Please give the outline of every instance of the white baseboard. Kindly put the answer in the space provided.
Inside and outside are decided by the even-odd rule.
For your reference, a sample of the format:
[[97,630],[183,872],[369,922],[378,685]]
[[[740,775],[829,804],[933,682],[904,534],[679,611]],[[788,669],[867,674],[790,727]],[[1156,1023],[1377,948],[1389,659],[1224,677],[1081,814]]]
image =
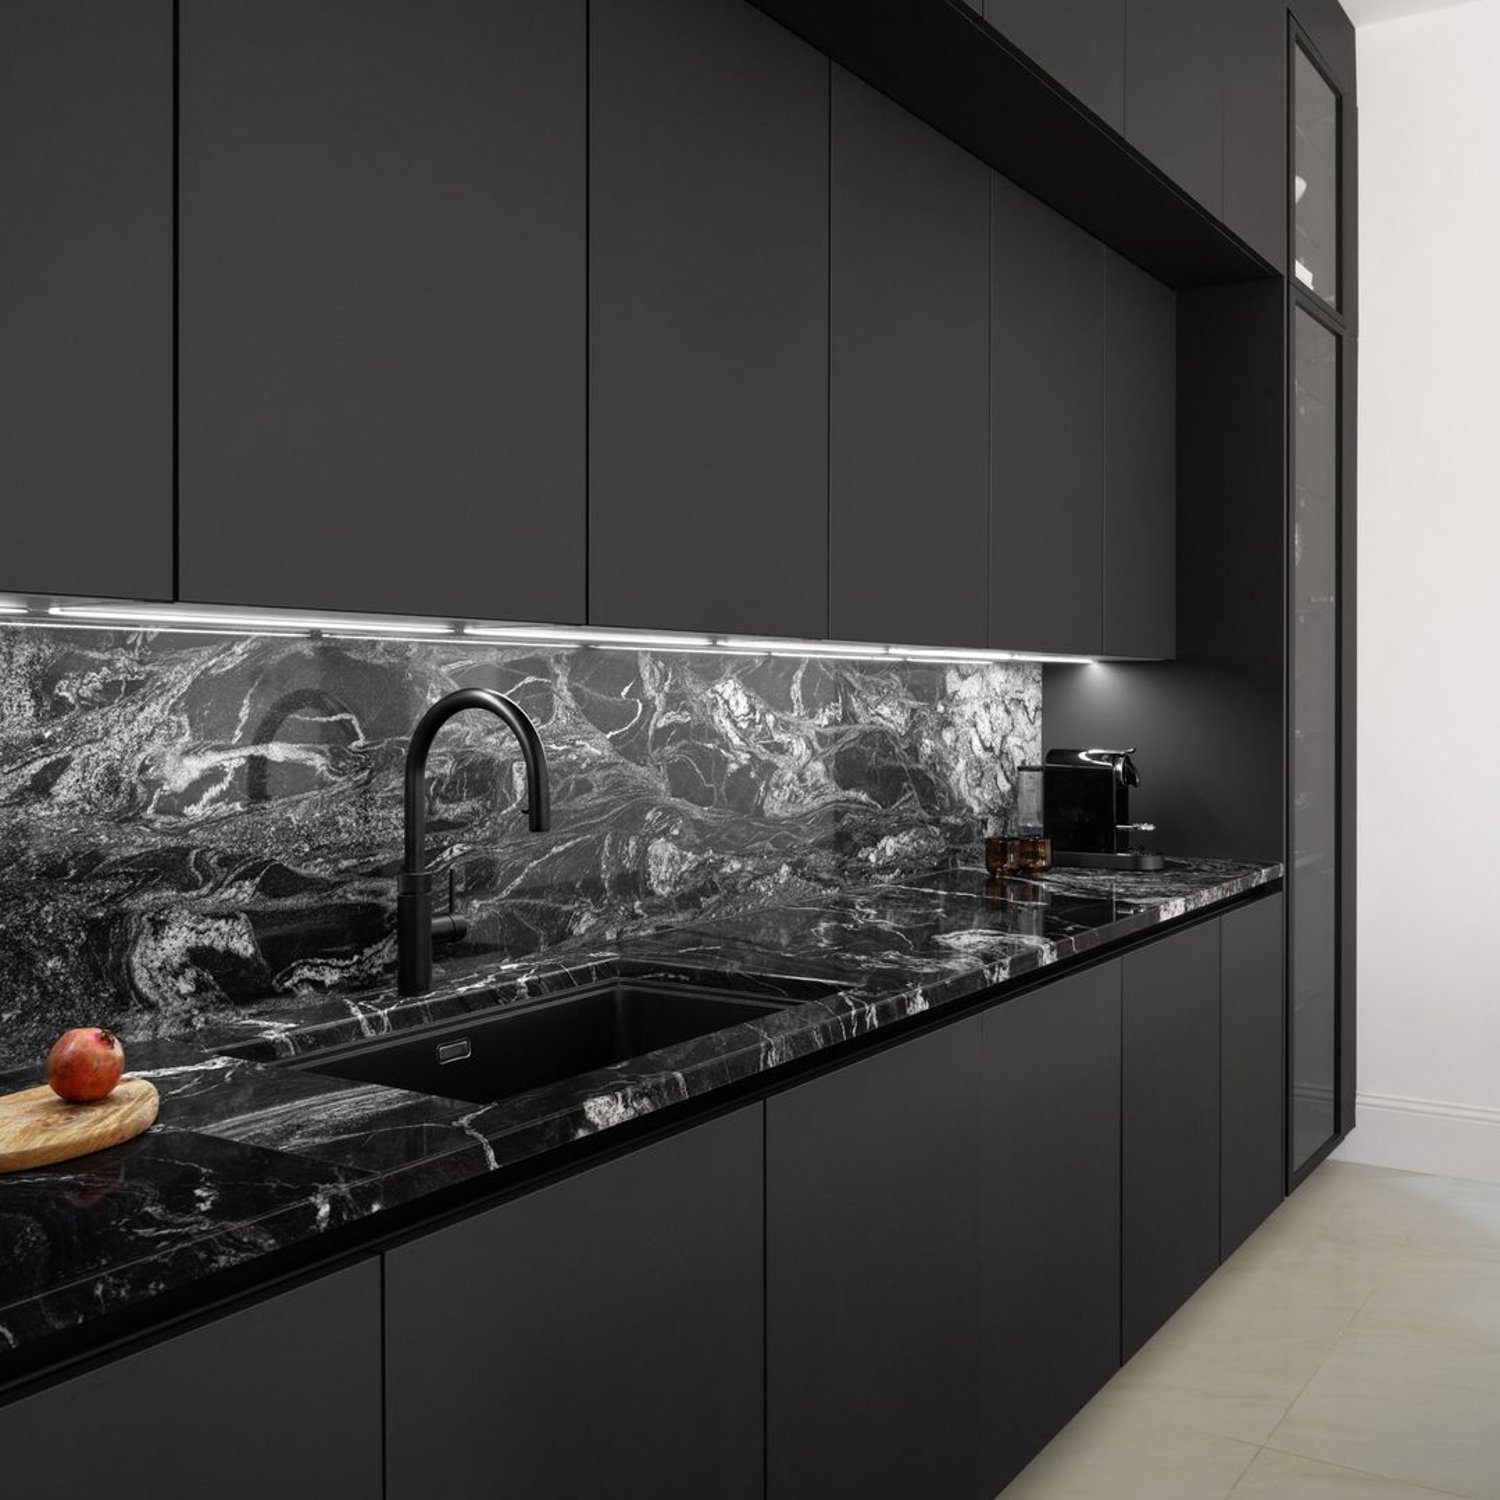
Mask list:
[[1500,1108],[1456,1104],[1398,1096],[1359,1093],[1356,1102],[1356,1129],[1334,1154],[1334,1159],[1433,1174],[1500,1183]]

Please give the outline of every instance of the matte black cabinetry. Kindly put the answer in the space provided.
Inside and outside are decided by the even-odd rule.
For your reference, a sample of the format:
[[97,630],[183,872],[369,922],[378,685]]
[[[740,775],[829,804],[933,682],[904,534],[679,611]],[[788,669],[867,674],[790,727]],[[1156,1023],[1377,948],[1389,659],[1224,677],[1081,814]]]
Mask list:
[[982,1494],[996,1494],[1113,1374],[1120,1363],[1120,1123],[1121,969],[1113,961],[1000,1005],[983,1016],[981,1179],[982,1237]]
[[1279,271],[1285,272],[1287,228],[1287,0],[1224,0],[1223,17],[1224,222]]
[[1224,176],[1224,12],[1226,4],[1242,4],[1247,0],[1127,0],[1125,134],[1130,141],[1205,208],[1217,216],[1222,216]]
[[6,1494],[25,1494],[39,1500],[74,1500],[85,1494],[149,1493],[160,1500],[200,1500],[206,1493],[228,1500],[264,1500],[268,1495],[374,1497],[382,1494],[380,1268],[373,1258],[166,1339],[0,1409],[0,1471]]
[[1284,1181],[1285,1068],[1285,962],[1283,898],[1276,895],[1229,913],[1221,921],[1221,1190],[1220,1255],[1226,1259],[1282,1200]]
[[580,621],[584,614],[585,0],[368,0],[192,0],[180,8],[180,595],[187,600]]
[[841,68],[832,76],[831,211],[829,634],[836,639],[977,647],[986,644],[988,404],[989,171],[982,164]]
[[978,1493],[980,1021],[974,1019],[931,1032],[770,1100],[766,1106],[767,1492],[768,1500],[823,1500],[832,1495],[858,1495],[863,1500],[970,1500]]
[[173,5],[167,0],[5,0],[0,14],[0,320],[0,589],[162,599],[172,594],[172,115]]
[[984,0],[984,17],[1074,95],[1116,130],[1123,131],[1125,121],[1126,31],[1126,0],[997,0]]
[[1220,930],[1218,922],[1206,922],[1141,948],[1123,959],[1122,1132],[1122,1356],[1128,1359],[1215,1269],[1219,1262],[1220,1118]]
[[820,637],[827,632],[829,62],[742,0],[594,0],[590,15],[590,619],[593,623]]
[[1103,245],[998,175],[992,179],[991,288],[991,439],[989,644],[996,648],[1096,654],[1103,648],[1105,483],[1105,251]]
[[678,1495],[760,1500],[763,1494],[762,1109],[756,1104],[390,1251],[386,1257],[386,1419],[388,1500],[506,1496],[514,1500],[572,1500],[591,1494],[645,1500]]
[[1103,651],[1110,656],[1170,658],[1176,651],[1176,294],[1110,251],[1106,261],[1106,460],[1104,622]]

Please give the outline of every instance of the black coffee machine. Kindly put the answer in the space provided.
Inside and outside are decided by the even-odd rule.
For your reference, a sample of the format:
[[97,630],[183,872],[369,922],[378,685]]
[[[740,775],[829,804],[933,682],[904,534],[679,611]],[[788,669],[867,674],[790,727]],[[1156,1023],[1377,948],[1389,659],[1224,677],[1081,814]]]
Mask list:
[[1133,749],[1120,750],[1091,748],[1049,750],[1043,768],[1043,811],[1045,831],[1052,841],[1053,866],[1143,871],[1160,871],[1165,864],[1161,855],[1132,846],[1132,835],[1155,831],[1152,824],[1130,822],[1129,790],[1140,785],[1139,773],[1132,759]]

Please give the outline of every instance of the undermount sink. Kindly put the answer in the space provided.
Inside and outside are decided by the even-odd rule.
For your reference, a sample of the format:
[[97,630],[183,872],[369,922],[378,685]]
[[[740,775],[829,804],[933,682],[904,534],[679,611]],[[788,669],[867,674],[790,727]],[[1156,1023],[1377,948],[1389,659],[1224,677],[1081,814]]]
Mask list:
[[607,980],[547,998],[392,1037],[311,1055],[292,1064],[299,1070],[478,1103],[492,1102],[641,1057],[656,1050],[772,1014],[835,987],[811,981],[797,982],[795,994],[762,995],[656,978]]

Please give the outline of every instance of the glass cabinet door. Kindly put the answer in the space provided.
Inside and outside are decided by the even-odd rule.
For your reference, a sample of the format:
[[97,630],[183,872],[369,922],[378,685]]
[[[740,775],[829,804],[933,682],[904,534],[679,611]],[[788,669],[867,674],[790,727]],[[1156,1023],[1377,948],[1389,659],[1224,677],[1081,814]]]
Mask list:
[[1333,307],[1339,305],[1339,97],[1301,45],[1295,47],[1294,86],[1294,271],[1299,282]]
[[1294,313],[1294,492],[1292,533],[1291,858],[1289,875],[1291,979],[1291,1134],[1293,1170],[1305,1164],[1336,1132],[1338,970],[1339,698],[1338,546],[1339,542],[1340,343],[1337,336],[1300,307]]

